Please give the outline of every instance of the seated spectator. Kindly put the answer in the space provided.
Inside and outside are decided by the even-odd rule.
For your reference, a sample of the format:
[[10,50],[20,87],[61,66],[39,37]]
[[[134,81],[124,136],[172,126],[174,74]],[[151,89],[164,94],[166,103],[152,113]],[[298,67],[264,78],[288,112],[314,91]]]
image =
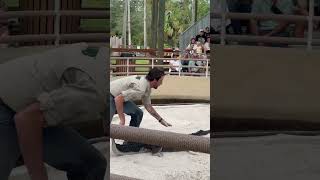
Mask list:
[[[183,54],[183,59],[187,59],[191,58],[191,56],[188,51],[185,51],[184,56]],[[189,63],[189,61],[187,60],[182,60],[181,63],[182,66],[187,66]],[[186,67],[182,67],[182,72],[188,72],[188,68]]]
[[200,73],[198,72],[203,71],[198,67],[196,66],[202,66],[203,64],[203,62],[201,61],[189,61],[189,66],[188,64],[189,68],[189,72],[192,73]]
[[207,36],[205,34],[203,29],[200,29],[199,34],[196,36],[195,41],[200,42],[203,44],[207,41]]
[[[9,32],[8,27],[8,19],[4,18],[0,18],[0,38],[2,38],[8,36]],[[7,8],[5,3],[4,2],[0,0],[0,14],[7,11]],[[0,47],[7,47],[7,44],[0,44]]]
[[187,50],[189,54],[193,54],[193,49],[196,44],[196,42],[195,38],[191,38],[191,42],[190,43],[187,47],[186,50]]
[[174,55],[173,53],[172,58],[174,58],[176,59],[173,59],[169,61],[170,66],[169,71],[169,73],[174,72],[180,72],[182,68],[181,67],[181,60],[180,60],[175,58],[180,58],[179,57],[179,55],[175,54]]
[[203,46],[201,42],[197,41],[196,44],[193,49],[195,54],[199,56],[200,55],[202,54],[204,50]]
[[208,25],[204,30],[204,33],[206,37],[210,36],[210,29]]
[[[252,13],[254,13],[261,14],[261,13],[265,14],[269,13],[270,14],[289,14],[287,15],[293,14],[293,5],[292,0],[256,0],[253,2],[252,9]],[[251,20],[251,32],[256,35],[273,36],[289,36],[287,29],[289,22],[287,21],[262,20],[258,22],[255,20]]]
[[[251,11],[251,7],[253,0],[227,0],[228,4],[228,9],[229,7],[230,12],[241,13],[250,13]],[[243,28],[241,27],[245,27],[245,34],[249,34],[250,28],[250,21],[248,20],[243,20],[231,19],[231,26],[234,34],[243,34]]]
[[[210,33],[215,34],[219,34],[221,30],[222,19],[220,18],[213,18],[210,20],[210,24],[212,32]],[[222,3],[226,0],[211,0],[213,9],[212,11],[215,13],[222,13],[223,11],[223,7]],[[228,19],[226,21],[226,32],[229,33],[228,31],[228,27],[230,27],[231,21],[232,20]],[[229,12],[228,6],[226,4],[224,12]]]
[[210,54],[210,36],[208,36],[207,39],[207,41],[204,45],[204,51],[206,54]]
[[[251,31],[254,35],[273,36],[289,37],[289,29],[288,29],[290,22],[286,21],[262,20],[258,22],[257,20],[251,20],[250,25],[251,23]],[[292,0],[256,0],[253,2],[252,9],[252,13],[262,14],[289,14],[287,15],[293,14],[293,5]],[[288,46],[278,43],[276,44],[269,44],[272,46]],[[263,45],[263,42],[258,44]]]

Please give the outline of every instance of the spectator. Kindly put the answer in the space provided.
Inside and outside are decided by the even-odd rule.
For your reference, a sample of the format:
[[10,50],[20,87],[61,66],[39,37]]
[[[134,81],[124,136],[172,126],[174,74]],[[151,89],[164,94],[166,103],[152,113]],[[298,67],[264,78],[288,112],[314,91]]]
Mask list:
[[[289,36],[289,34],[287,30],[289,23],[288,21],[283,21],[263,20],[258,22],[255,20],[251,20],[251,32],[256,35],[273,36]],[[252,6],[252,13],[256,13],[259,14],[263,13],[278,14],[293,14],[293,5],[292,0],[255,0]]]
[[[184,59],[190,59],[188,58],[192,55],[189,55],[188,51],[185,51],[184,55],[183,56]],[[181,62],[182,66],[187,66],[189,63],[189,61],[187,60],[182,60]],[[188,72],[188,68],[186,67],[182,67],[182,71],[184,72]]]
[[[196,66],[201,66],[205,65],[202,63],[204,62],[200,60],[196,60],[194,61],[189,61],[188,68],[189,68],[189,72],[192,73],[197,73],[203,71],[198,67]],[[204,58],[201,56],[199,56],[199,58]]]
[[204,30],[205,35],[207,38],[210,34],[210,29],[208,25]]
[[207,38],[203,29],[200,29],[199,34],[196,36],[195,41],[201,42],[203,44],[207,41],[206,37]]
[[[223,11],[228,12],[229,12],[228,6],[226,4],[225,9],[224,11],[222,2],[226,0],[211,0],[213,9],[214,14],[215,13],[222,13]],[[221,18],[212,18],[210,21],[210,25],[212,30],[212,34],[219,34],[221,30]],[[231,23],[230,19],[227,19],[226,22],[226,27],[228,27],[229,27]],[[228,28],[226,28],[227,31]],[[228,31],[227,32],[228,34]]]
[[204,49],[202,43],[198,41],[197,40],[196,44],[193,49],[196,55],[198,56],[202,54]]
[[[228,0],[228,7],[230,11],[230,12],[241,13],[250,13],[251,11],[252,0]],[[242,27],[246,27],[246,34],[249,34],[250,21],[248,20],[240,20],[232,19],[231,22],[231,26],[234,34],[243,34],[243,32]]]
[[186,50],[191,54],[193,54],[193,49],[196,43],[196,41],[194,37],[192,39],[191,37],[191,42],[190,43],[187,47]]
[[174,72],[180,72],[182,68],[181,67],[182,63],[181,65],[181,60],[175,58],[179,58],[179,55],[175,54],[173,54],[172,57],[173,59],[169,61],[170,66],[169,71],[169,73]]

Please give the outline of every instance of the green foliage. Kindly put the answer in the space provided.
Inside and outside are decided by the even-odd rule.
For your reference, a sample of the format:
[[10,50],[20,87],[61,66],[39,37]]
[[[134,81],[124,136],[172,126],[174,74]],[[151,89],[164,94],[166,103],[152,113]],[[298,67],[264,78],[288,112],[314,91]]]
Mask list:
[[81,4],[82,2],[82,7],[91,8],[105,8],[109,7],[110,4],[108,4],[108,0],[80,0],[82,1]]
[[[191,26],[191,20],[192,16],[191,7],[192,0],[166,0],[166,5],[164,30],[165,36],[164,43],[164,47],[173,47],[178,46],[179,36],[184,31]],[[131,20],[131,26],[132,44],[134,45],[143,46],[143,12],[144,0],[130,0]],[[122,34],[124,4],[124,0],[110,0],[111,14],[111,35],[116,35],[121,36]],[[151,32],[152,4],[152,0],[147,0],[147,32],[148,46],[151,42]],[[198,19],[200,19],[204,16],[209,12],[209,0],[198,0]]]
[[8,7],[19,7],[19,0],[3,0],[3,2],[5,2]]

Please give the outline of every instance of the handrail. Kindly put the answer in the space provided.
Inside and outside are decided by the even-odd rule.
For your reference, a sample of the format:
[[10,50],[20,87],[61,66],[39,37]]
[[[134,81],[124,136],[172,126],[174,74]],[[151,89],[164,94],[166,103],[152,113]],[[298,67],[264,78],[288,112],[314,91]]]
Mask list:
[[[307,43],[307,39],[306,38],[282,37],[268,37],[264,36],[248,35],[230,35],[228,34],[224,36],[226,40],[233,40],[250,42],[254,42],[273,43],[284,43],[301,44],[305,44]],[[220,38],[220,35],[212,35],[213,38]]]
[[[118,65],[110,65],[110,68],[124,67],[126,68],[126,72],[111,72],[110,75],[126,75],[128,76],[134,74],[147,74],[147,72],[131,72],[130,73],[129,68],[136,67],[151,67],[149,68],[158,67],[163,67],[168,68],[173,67],[188,68],[192,68],[205,69],[205,73],[200,73],[202,72],[197,73],[181,72],[181,70],[178,72],[170,72],[166,74],[178,74],[179,76],[184,75],[198,75],[207,77],[211,76],[209,71],[210,67],[209,65],[210,59],[197,59],[185,58],[187,59],[181,58],[160,58],[140,57],[112,57],[111,56],[110,61],[111,63],[111,60],[126,60],[126,64]],[[193,66],[185,65],[173,66],[169,65],[153,64],[154,60],[166,61],[173,60],[193,61],[206,61],[206,64],[203,66]],[[130,60],[147,60],[153,62],[150,64],[130,64]]]
[[[258,13],[260,14],[254,13],[237,13],[225,12],[226,18],[241,20],[255,19],[256,20],[276,20],[295,21],[307,21],[309,17],[308,16],[298,15],[284,15],[272,14]],[[216,13],[212,12],[211,14],[211,18],[222,18],[222,14],[220,13]],[[314,16],[314,20],[320,21],[320,17],[318,16]]]

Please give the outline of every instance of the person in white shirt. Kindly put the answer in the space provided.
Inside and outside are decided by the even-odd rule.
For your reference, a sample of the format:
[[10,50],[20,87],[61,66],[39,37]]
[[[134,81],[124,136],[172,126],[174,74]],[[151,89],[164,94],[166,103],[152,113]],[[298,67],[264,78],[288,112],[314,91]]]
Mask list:
[[151,92],[151,88],[157,89],[161,85],[164,78],[165,74],[164,70],[157,68],[152,68],[146,76],[130,76],[112,81],[110,84],[110,124],[113,117],[116,112],[119,116],[120,120],[120,125],[125,125],[125,114],[130,115],[131,118],[129,126],[139,127],[143,117],[143,111],[132,101],[141,99],[144,106],[147,111],[156,119],[163,125],[167,127],[172,125],[164,120],[156,111],[151,104],[151,100],[150,96]]
[[[170,72],[180,72],[182,68],[181,65],[181,60],[177,59],[173,59],[169,61],[170,66],[169,71]],[[178,58],[180,57],[174,54],[172,57],[173,58]]]

